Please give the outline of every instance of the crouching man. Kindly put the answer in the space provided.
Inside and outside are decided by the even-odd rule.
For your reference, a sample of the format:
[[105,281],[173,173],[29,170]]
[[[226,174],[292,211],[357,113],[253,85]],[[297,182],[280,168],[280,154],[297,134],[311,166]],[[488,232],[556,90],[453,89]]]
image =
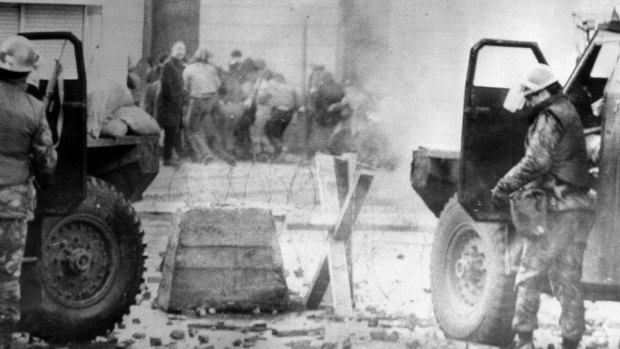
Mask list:
[[518,339],[510,348],[534,348],[532,338],[533,332],[537,327],[537,315],[543,283],[549,278],[554,293],[561,305],[560,325],[565,349],[576,349],[585,330],[583,293],[580,284],[583,256],[592,222],[592,204],[587,194],[590,181],[582,123],[575,108],[564,94],[554,74],[547,65],[539,64],[529,71],[520,81],[518,87],[510,90],[503,107],[513,112],[525,106],[531,108],[529,119],[530,124],[525,141],[525,156],[500,180],[492,191],[493,204],[498,207],[506,207],[510,202],[513,221],[518,233],[524,236],[523,252],[515,283],[517,294],[513,327]]

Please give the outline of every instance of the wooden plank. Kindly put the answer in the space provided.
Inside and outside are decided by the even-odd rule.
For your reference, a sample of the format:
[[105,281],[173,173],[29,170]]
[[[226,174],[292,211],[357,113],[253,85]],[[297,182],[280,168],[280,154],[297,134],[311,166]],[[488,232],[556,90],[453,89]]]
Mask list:
[[[315,157],[315,163],[317,174],[316,179],[319,190],[319,195],[324,221],[327,223],[324,230],[329,231],[334,221],[342,203],[348,191],[349,181],[349,175],[348,170],[351,166],[342,159],[340,163],[333,157],[318,153]],[[328,256],[326,255],[321,258],[318,268],[313,277],[310,289],[305,298],[306,309],[317,309],[323,298],[326,292],[330,282],[330,270]],[[334,200],[337,200],[337,210],[334,210]]]
[[[229,246],[233,245],[242,246],[260,246],[271,247],[278,243],[275,235],[276,227],[268,209],[256,208],[224,207],[214,207],[212,208],[195,208],[189,209],[180,223],[182,232],[179,243],[185,247],[214,246]],[[264,237],[273,237],[268,240]]]
[[328,261],[327,256],[323,256],[316,272],[311,283],[311,287],[305,297],[305,303],[307,309],[317,309],[321,302],[327,290],[330,280],[329,269],[329,265]]
[[329,276],[330,276],[333,305],[335,313],[342,316],[351,316],[353,313],[353,306],[352,289],[350,267],[349,259],[347,255],[347,241],[335,240],[332,236],[328,236],[328,243],[329,248],[328,255]]
[[316,177],[320,202],[320,206],[323,213],[333,215],[334,221],[337,216],[337,213],[340,209],[340,203],[338,195],[338,187],[334,157],[325,154],[317,153],[314,160],[316,172]]
[[342,240],[350,238],[353,226],[361,210],[363,203],[368,192],[373,179],[373,174],[366,172],[361,172],[356,175],[353,183],[354,189],[349,192],[339,214],[334,228],[330,233],[336,240]]
[[271,298],[270,294],[275,295],[286,291],[286,286],[282,272],[276,271],[270,271],[246,269],[238,269],[234,270],[228,269],[204,268],[206,269],[176,269],[175,285],[170,307],[185,309],[191,308],[203,302],[208,303],[247,302],[258,302],[264,298]]
[[163,261],[162,276],[161,278],[156,301],[159,307],[165,310],[169,309],[170,301],[172,297],[175,266],[180,232],[180,225],[184,212],[183,210],[179,210],[173,215],[172,226],[172,230],[168,242],[165,255]]
[[[339,207],[335,225],[329,230],[328,239],[328,253],[327,258],[322,259],[317,272],[313,278],[312,285],[306,297],[306,306],[310,309],[316,308],[320,303],[331,280],[332,282],[331,288],[334,310],[339,315],[348,316],[352,315],[354,305],[353,280],[351,242],[350,238],[353,225],[358,216],[373,178],[372,174],[365,172],[356,172],[356,158],[354,154],[339,158],[330,158],[334,161],[333,171],[329,166],[324,158],[317,160],[317,172],[321,173],[318,180],[320,190],[324,193],[320,196],[321,200],[330,198],[333,200],[334,192],[339,200]],[[330,182],[326,183],[325,178],[333,178],[328,174],[326,169],[333,172],[336,179],[336,185]]]
[[275,270],[283,264],[273,260],[273,249],[267,247],[257,246],[223,246],[218,246],[181,247],[177,252],[176,261],[176,269],[201,268],[207,269],[212,268],[249,269]]

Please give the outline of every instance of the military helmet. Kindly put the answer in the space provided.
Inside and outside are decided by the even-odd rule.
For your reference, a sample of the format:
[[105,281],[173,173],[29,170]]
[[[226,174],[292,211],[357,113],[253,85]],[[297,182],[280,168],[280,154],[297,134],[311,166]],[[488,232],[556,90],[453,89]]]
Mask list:
[[36,51],[32,42],[23,36],[11,36],[4,41],[0,46],[0,68],[13,72],[20,73],[27,73],[37,69],[36,63],[39,61],[39,55]]
[[528,71],[521,82],[523,86],[524,95],[527,96],[533,94],[542,90],[548,87],[554,83],[559,81],[549,66],[545,64],[537,64]]

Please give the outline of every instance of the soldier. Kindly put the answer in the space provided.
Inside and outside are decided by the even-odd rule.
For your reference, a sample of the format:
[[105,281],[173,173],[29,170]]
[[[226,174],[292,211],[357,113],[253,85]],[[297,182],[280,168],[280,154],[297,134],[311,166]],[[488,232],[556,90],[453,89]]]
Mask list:
[[[530,125],[525,142],[525,156],[500,180],[492,191],[493,204],[498,207],[507,206],[510,197],[515,228],[523,235],[524,245],[520,264],[515,283],[517,294],[513,327],[518,337],[512,348],[534,348],[532,335],[537,326],[537,319],[542,283],[549,277],[554,294],[561,304],[560,325],[563,339],[562,347],[566,349],[577,348],[585,329],[583,296],[580,283],[583,256],[592,222],[592,203],[588,195],[590,180],[582,123],[575,108],[564,94],[555,76],[547,65],[539,64],[529,71],[521,81],[518,88],[510,91],[503,106],[513,112],[525,105],[531,108],[529,116]],[[519,220],[520,215],[528,216],[523,221]],[[527,222],[537,222],[529,227]]]
[[29,73],[35,69],[39,57],[30,41],[23,37],[15,36],[7,39],[0,46],[0,135],[0,211],[0,348],[11,348],[11,334],[20,318],[20,289],[19,280],[27,230],[27,221],[32,220],[35,206],[35,190],[33,184],[33,172],[45,176],[51,175],[56,168],[57,155],[53,145],[51,132],[46,119],[43,103],[26,93],[27,84],[26,80]]

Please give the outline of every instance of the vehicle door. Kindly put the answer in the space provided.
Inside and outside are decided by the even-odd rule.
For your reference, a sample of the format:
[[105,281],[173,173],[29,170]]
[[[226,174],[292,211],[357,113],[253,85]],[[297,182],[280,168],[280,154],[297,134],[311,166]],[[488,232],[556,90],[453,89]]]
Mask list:
[[521,159],[524,153],[524,139],[528,126],[526,109],[513,113],[503,109],[503,103],[508,91],[518,80],[518,76],[537,63],[547,63],[537,43],[488,39],[482,39],[471,50],[465,88],[461,151],[460,176],[458,187],[458,196],[462,205],[476,220],[489,221],[506,220],[510,218],[507,210],[497,211],[491,203],[491,190],[502,176]]
[[[84,199],[86,190],[86,81],[81,42],[72,34],[68,32],[41,32],[39,33],[19,33],[32,41],[40,56],[37,72],[31,73],[40,78],[37,88],[30,93],[43,100],[47,90],[49,102],[46,111],[46,116],[52,132],[54,144],[57,144],[58,163],[53,182],[39,188],[37,198],[37,211],[54,215],[63,215],[68,213]],[[50,80],[57,60],[59,62],[61,71],[59,82],[51,89],[47,89]],[[37,80],[31,79],[34,85]]]

